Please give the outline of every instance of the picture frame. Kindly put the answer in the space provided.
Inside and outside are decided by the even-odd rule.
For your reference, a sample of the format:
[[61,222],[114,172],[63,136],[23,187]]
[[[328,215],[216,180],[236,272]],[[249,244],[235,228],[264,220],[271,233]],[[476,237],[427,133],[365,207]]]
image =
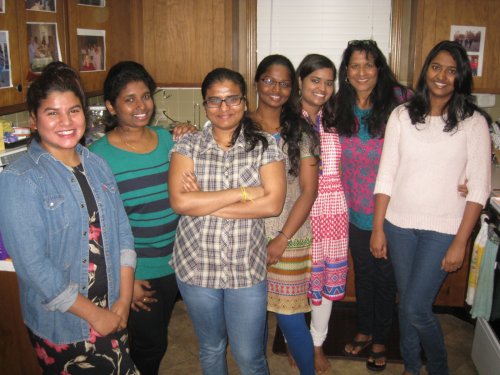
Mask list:
[[56,0],[24,0],[26,10],[44,12],[50,12],[55,13],[56,11]]
[[484,56],[484,45],[485,41],[486,27],[458,25],[452,25],[450,32],[450,39],[459,43],[464,47],[468,55],[473,76],[482,76],[482,71]]
[[12,87],[12,79],[11,64],[10,55],[9,36],[9,32],[6,30],[0,30],[0,89]]
[[80,72],[102,71],[106,70],[106,58],[105,60],[106,53],[105,30],[84,29],[78,28],[77,31],[77,36],[79,56],[79,68]]

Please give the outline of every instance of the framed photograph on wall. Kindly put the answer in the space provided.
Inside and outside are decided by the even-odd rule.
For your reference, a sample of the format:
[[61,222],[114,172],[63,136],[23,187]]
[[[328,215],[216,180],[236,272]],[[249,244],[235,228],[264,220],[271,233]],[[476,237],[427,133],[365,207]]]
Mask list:
[[36,75],[40,73],[46,65],[54,61],[61,61],[61,54],[57,30],[57,23],[37,23],[27,22],[27,44],[29,60],[29,67],[28,78],[29,82],[33,79],[32,75]]
[[28,10],[36,11],[51,12],[56,12],[56,0],[25,0],[25,9]]
[[94,6],[101,7],[105,7],[105,0],[78,0],[78,5]]
[[469,58],[473,76],[481,76],[482,72],[486,27],[451,25],[450,39],[460,43],[466,50]]
[[9,36],[9,31],[0,30],[0,89],[3,88],[12,87],[11,66],[10,59]]
[[0,14],[3,13],[5,13],[6,12],[5,7],[5,0],[0,0]]
[[105,30],[82,29],[78,28],[77,33],[80,68],[78,69],[82,72],[97,71],[102,71],[106,69],[105,58],[106,54],[105,45]]

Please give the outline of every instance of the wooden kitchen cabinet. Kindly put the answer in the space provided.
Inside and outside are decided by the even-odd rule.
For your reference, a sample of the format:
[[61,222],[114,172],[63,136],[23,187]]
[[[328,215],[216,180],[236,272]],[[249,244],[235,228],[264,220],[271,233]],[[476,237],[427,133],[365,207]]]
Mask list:
[[434,45],[441,41],[450,39],[450,29],[451,25],[465,26],[486,27],[484,50],[483,71],[481,77],[474,77],[474,92],[500,94],[500,72],[498,65],[500,58],[500,29],[497,24],[500,17],[500,2],[496,0],[416,0],[417,4],[416,9],[416,27],[413,83],[415,88],[425,58]]
[[203,79],[207,73],[216,67],[236,68],[235,64],[237,48],[232,46],[237,44],[237,39],[238,34],[236,29],[237,25],[234,0],[143,0],[139,10],[138,24],[142,31],[142,37],[140,43],[139,59],[143,61],[148,71],[152,74],[159,86],[178,86],[195,87],[200,86]]
[[65,1],[57,1],[56,12],[46,12],[26,10],[24,5],[24,1],[12,0],[6,0],[6,6],[5,13],[0,14],[0,30],[7,30],[9,33],[9,41],[10,63],[12,82],[13,87],[5,88],[0,88],[0,113],[8,109],[12,112],[19,108],[19,110],[23,109],[23,104],[26,98],[27,88],[29,84],[29,77],[30,65],[28,51],[29,38],[26,22],[39,23],[56,23],[61,55],[63,61],[67,61],[66,48],[66,31],[64,19],[65,15]]
[[[25,101],[29,82],[28,77],[29,68],[28,39],[27,22],[56,23],[59,44],[62,61],[79,71],[81,53],[78,49],[77,28],[97,30],[104,30],[106,46],[104,59],[106,69],[119,61],[135,59],[137,55],[135,47],[138,39],[133,21],[135,16],[131,11],[132,4],[142,0],[106,0],[106,7],[95,7],[78,5],[76,0],[57,0],[56,5],[56,12],[46,12],[25,10],[23,1],[13,0],[6,0],[6,14],[0,14],[0,30],[7,30],[9,34],[10,57],[13,87],[0,89],[0,114],[18,112],[26,109]],[[87,94],[94,95],[101,93],[106,71],[81,72],[82,83]]]

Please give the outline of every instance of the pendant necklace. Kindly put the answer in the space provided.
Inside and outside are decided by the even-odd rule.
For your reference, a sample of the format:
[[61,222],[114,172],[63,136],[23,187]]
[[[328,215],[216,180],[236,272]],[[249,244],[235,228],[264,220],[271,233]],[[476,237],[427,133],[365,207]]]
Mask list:
[[132,150],[137,151],[137,148],[128,142],[127,141],[120,130],[117,127],[116,129],[121,140],[124,144],[132,149]]

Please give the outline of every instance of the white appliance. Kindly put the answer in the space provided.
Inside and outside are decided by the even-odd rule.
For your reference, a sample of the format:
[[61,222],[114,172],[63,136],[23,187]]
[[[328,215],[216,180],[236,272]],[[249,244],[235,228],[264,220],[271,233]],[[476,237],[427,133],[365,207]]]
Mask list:
[[477,370],[480,375],[498,375],[500,367],[500,343],[495,333],[488,322],[482,318],[478,318],[475,327],[473,343],[471,357]]
[[3,150],[4,151],[0,151],[0,173],[6,165],[12,162],[20,156],[27,150],[27,146],[20,146],[15,148]]

